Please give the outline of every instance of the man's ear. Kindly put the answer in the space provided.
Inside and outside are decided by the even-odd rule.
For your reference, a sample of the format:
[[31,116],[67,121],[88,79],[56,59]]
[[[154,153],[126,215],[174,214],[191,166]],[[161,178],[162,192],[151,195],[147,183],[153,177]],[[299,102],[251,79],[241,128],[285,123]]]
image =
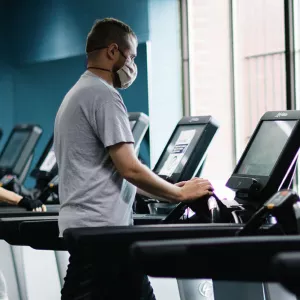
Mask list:
[[107,52],[110,59],[114,59],[118,49],[118,45],[115,43],[113,43],[109,45],[108,48]]

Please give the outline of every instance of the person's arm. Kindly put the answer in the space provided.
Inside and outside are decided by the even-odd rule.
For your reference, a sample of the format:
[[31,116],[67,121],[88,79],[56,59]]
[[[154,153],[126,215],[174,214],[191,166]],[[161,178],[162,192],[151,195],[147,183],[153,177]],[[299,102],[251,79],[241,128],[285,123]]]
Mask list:
[[26,197],[24,197],[13,192],[0,187],[0,202],[5,202],[11,205],[14,205],[26,208],[27,210],[38,211],[36,212],[46,211],[46,206],[39,200],[32,200]]
[[[162,201],[168,201],[170,200],[160,197],[156,196],[145,191],[139,188],[138,187],[136,193],[143,196],[157,200]],[[180,187],[182,187],[186,182],[187,181],[183,181],[181,182],[176,183],[173,185]]]
[[111,158],[119,173],[128,181],[147,193],[175,203],[177,202],[195,200],[204,196],[212,195],[213,189],[209,181],[203,179],[197,178],[186,182],[182,187],[171,184],[162,179],[141,163],[140,163],[135,154],[133,145],[128,143],[119,143],[108,148]]
[[12,205],[18,205],[18,204],[23,197],[15,193],[5,189],[4,188],[0,187],[0,202],[5,202]]

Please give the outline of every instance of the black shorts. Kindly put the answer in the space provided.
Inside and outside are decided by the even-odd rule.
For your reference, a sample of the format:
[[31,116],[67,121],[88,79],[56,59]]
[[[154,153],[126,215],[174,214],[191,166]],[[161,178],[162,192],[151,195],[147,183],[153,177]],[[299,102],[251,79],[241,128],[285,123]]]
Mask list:
[[153,290],[147,276],[143,274],[135,268],[127,261],[109,261],[105,257],[94,259],[73,253],[70,256],[69,263],[64,285],[61,292],[61,300],[119,300],[123,299],[134,300],[156,300]]

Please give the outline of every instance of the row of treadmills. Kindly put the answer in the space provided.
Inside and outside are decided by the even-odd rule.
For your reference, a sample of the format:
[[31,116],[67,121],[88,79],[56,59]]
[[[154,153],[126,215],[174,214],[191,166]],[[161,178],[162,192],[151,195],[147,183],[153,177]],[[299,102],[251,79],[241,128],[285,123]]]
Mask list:
[[[36,179],[36,186],[30,191],[23,186],[41,130],[38,126],[28,125],[15,127],[8,139],[0,155],[0,185],[16,192],[40,199],[47,205],[47,212],[41,213],[28,212],[21,208],[5,206],[0,207],[0,238],[11,245],[28,246],[40,250],[52,250],[59,254],[75,251],[91,258],[101,268],[101,260],[96,258],[130,260],[132,264],[137,264],[145,273],[155,277],[168,277],[177,278],[180,299],[221,299],[268,299],[272,300],[295,299],[300,295],[300,287],[297,276],[300,272],[300,204],[298,195],[292,191],[296,170],[300,145],[300,111],[282,111],[280,112],[267,112],[260,120],[247,146],[226,185],[235,193],[234,199],[223,200],[216,189],[213,197],[188,205],[173,205],[142,197],[137,197],[134,208],[134,226],[68,229],[64,233],[64,241],[58,237],[57,219],[59,207],[58,172],[51,138],[37,164],[30,175]],[[200,175],[210,144],[219,126],[211,116],[183,117],[177,125],[153,170],[158,175],[173,184]],[[148,117],[141,113],[129,113],[137,153],[149,125]],[[66,266],[66,260],[60,266],[60,278],[62,285]],[[57,263],[61,260],[57,254]],[[281,283],[285,289],[276,283]]]

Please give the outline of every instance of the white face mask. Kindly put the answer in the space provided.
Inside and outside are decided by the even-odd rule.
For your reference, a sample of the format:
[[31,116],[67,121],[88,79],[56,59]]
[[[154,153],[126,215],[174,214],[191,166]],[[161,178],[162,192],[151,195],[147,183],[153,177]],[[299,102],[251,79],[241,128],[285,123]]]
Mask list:
[[136,64],[133,62],[126,63],[128,62],[126,62],[124,66],[119,70],[116,73],[118,74],[121,84],[121,89],[125,89],[129,87],[135,80],[137,76],[137,72],[138,73]]

